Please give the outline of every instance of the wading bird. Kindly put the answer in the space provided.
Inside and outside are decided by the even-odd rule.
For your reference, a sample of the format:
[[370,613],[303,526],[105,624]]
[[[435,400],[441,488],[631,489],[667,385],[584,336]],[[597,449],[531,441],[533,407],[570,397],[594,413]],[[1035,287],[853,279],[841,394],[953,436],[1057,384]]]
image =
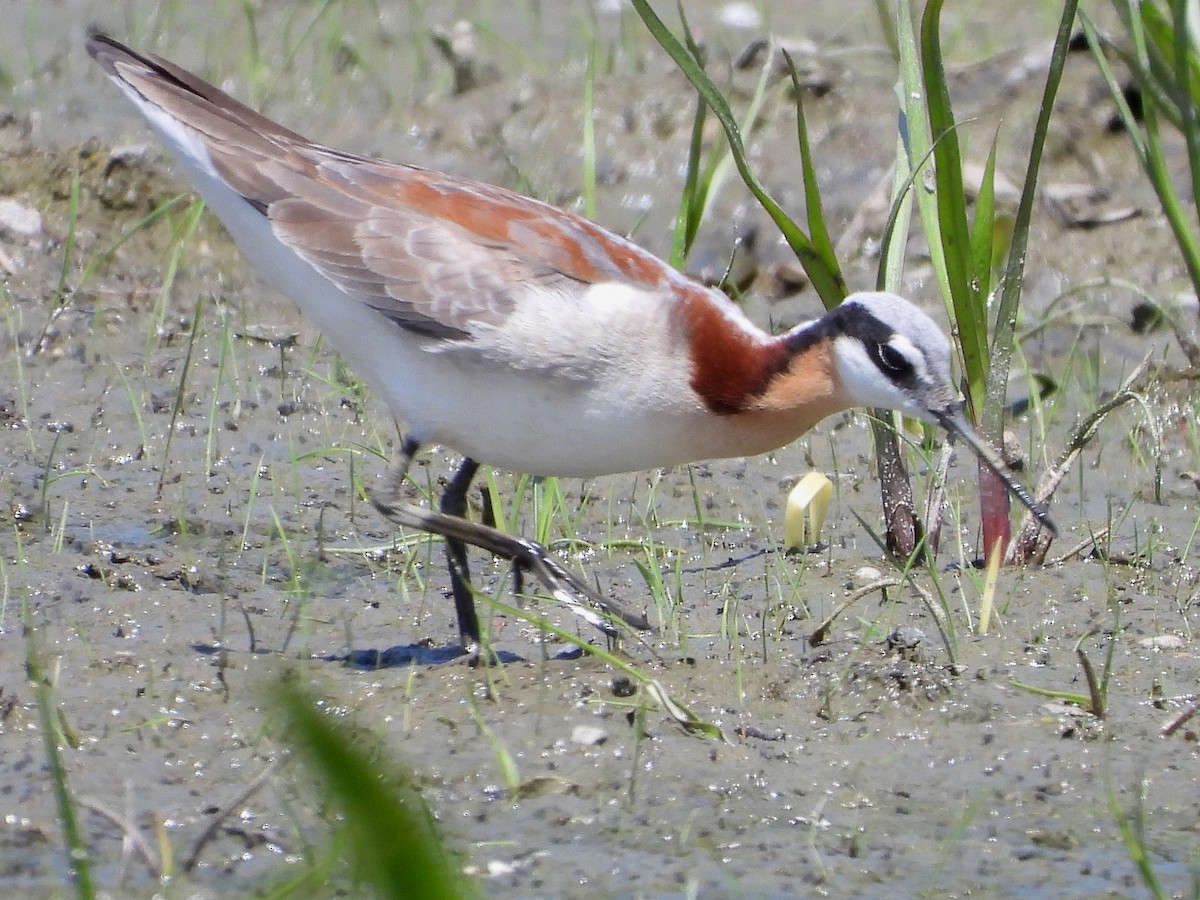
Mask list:
[[[756,326],[727,297],[688,278],[642,249],[579,216],[498,187],[323,147],[260,115],[189,72],[157,56],[138,53],[105,36],[93,35],[86,49],[149,122],[253,265],[293,300],[406,427],[401,456],[373,503],[392,523],[443,535],[462,643],[477,649],[481,635],[470,586],[465,544],[477,545],[536,575],[550,594],[611,635],[613,616],[638,627],[646,624],[598,596],[539,545],[466,520],[466,491],[480,464],[537,475],[594,476],[768,452],[797,439],[827,415],[855,406],[886,407],[941,426],[963,438],[1047,528],[1053,527],[1044,509],[1004,472],[995,452],[979,439],[965,418],[951,380],[949,341],[929,317],[898,295],[857,293],[818,320],[773,337]],[[403,482],[415,453],[433,443],[464,455],[436,511],[401,500]]]

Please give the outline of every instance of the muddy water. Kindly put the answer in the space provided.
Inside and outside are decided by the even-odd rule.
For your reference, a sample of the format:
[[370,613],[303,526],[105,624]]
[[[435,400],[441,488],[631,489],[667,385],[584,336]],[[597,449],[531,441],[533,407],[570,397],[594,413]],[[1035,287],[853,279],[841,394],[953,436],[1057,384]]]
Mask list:
[[[42,212],[41,234],[0,236],[11,270],[4,293],[0,513],[0,871],[7,887],[40,897],[64,893],[66,867],[26,656],[35,647],[55,688],[67,772],[99,883],[115,896],[233,896],[300,872],[319,851],[328,813],[285,754],[263,691],[281,670],[300,669],[335,711],[416,770],[444,829],[490,896],[667,896],[918,895],[1126,896],[1141,889],[1115,815],[1140,817],[1153,868],[1169,892],[1194,893],[1200,789],[1194,722],[1159,737],[1197,692],[1195,528],[1196,412],[1185,382],[1154,390],[1143,409],[1116,414],[1055,498],[1060,554],[1082,542],[1084,551],[1051,568],[1003,573],[992,633],[974,635],[982,578],[951,566],[974,556],[977,525],[966,464],[951,469],[952,522],[937,575],[919,579],[945,606],[898,587],[859,595],[816,648],[808,640],[818,626],[887,567],[856,515],[874,526],[879,508],[863,416],[841,416],[771,457],[564,484],[566,510],[550,527],[565,557],[659,626],[651,647],[628,647],[633,658],[728,737],[727,743],[690,738],[657,712],[637,731],[610,669],[508,614],[488,615],[505,667],[479,672],[436,652],[455,639],[439,545],[392,533],[365,500],[399,441],[395,424],[285,301],[262,289],[210,218],[193,219],[187,198],[109,253],[120,234],[181,190],[140,124],[79,50],[85,22],[156,45],[324,140],[529,188],[566,205],[578,203],[584,38],[594,24],[613,66],[596,84],[600,220],[664,253],[692,111],[683,83],[627,20],[476,11],[497,36],[521,35],[521,49],[485,38],[482,53],[497,79],[459,97],[416,22],[338,6],[284,63],[304,24],[286,3],[260,9],[262,70],[249,77],[247,26],[237,3],[198,21],[184,4],[67,4],[18,4],[30,50],[6,29],[14,118],[1,129],[0,195]],[[1031,327],[1050,319],[1025,346],[1031,370],[1054,373],[1062,391],[1034,419],[1017,422],[1036,474],[1076,423],[1150,349],[1175,362],[1170,339],[1130,331],[1128,291],[1097,291],[1067,315],[1061,292],[1091,278],[1120,277],[1164,297],[1182,288],[1182,272],[1121,138],[1106,135],[1086,60],[1076,59],[1065,85],[1045,182],[1103,187],[1102,210],[1136,207],[1146,214],[1094,229],[1069,228],[1047,198],[1040,208],[1027,288]],[[808,108],[839,232],[885,173],[892,143],[891,78],[876,29],[829,6],[805,21],[814,78],[827,88]],[[1016,174],[1038,84],[1019,78],[1053,23],[1031,20],[1017,34],[966,9],[949,30],[962,114],[980,116],[969,137],[981,147],[1001,122],[1001,167]],[[838,489],[826,551],[796,558],[778,554],[784,492],[811,465],[831,473]],[[790,118],[776,112],[755,144],[756,163],[787,206],[801,208]],[[1098,670],[1113,648],[1105,720],[1012,684],[1086,694],[1076,644]],[[704,241],[718,254],[758,215],[730,185]],[[723,59],[766,29],[729,27],[715,4],[693,15]],[[783,325],[818,308],[807,290],[783,299],[750,297],[756,318]],[[538,510],[513,477],[499,474],[500,493],[522,530],[532,534]],[[508,601],[506,569],[474,556],[482,589]],[[437,452],[423,460],[416,481],[432,489],[453,460]],[[524,790],[508,792],[492,741],[513,756]],[[931,299],[920,253],[913,253],[909,293]],[[869,285],[874,261],[852,252],[851,281]],[[661,574],[666,598],[656,604],[638,564]],[[766,270],[783,258],[772,240],[758,246]],[[778,33],[801,34],[788,14],[771,13]],[[66,302],[55,300],[70,232]],[[77,222],[69,217],[73,173],[80,173]],[[572,620],[544,604],[537,611],[572,629]],[[1164,477],[1156,497],[1154,453]]]

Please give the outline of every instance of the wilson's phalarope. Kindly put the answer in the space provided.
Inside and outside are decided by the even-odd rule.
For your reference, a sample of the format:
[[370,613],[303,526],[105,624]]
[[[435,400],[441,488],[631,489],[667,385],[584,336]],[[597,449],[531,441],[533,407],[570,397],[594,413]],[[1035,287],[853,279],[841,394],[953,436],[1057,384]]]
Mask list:
[[[465,520],[466,491],[480,464],[539,475],[590,476],[762,453],[792,442],[827,415],[854,406],[887,407],[959,434],[1046,527],[1053,527],[1044,509],[1007,475],[995,452],[979,439],[963,415],[951,378],[949,341],[929,317],[898,295],[858,293],[821,318],[774,337],[757,328],[725,295],[696,283],[642,249],[578,216],[498,187],[326,148],[262,116],[184,69],[100,35],[88,39],[87,50],[140,110],[246,255],[268,280],[291,296],[353,369],[380,395],[407,429],[399,461],[373,502],[394,523],[443,535],[463,644],[477,647],[481,635],[469,583],[465,544],[478,545],[534,573],[552,594],[611,635],[613,624],[599,612],[645,626],[593,592],[538,545]],[[441,444],[464,454],[436,512],[400,500],[402,485],[413,456],[426,444]]]

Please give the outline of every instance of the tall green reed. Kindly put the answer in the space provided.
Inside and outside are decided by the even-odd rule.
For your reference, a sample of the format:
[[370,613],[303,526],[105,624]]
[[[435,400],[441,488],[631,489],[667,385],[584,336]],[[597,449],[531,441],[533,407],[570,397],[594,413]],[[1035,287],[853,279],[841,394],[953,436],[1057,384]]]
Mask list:
[[[908,0],[900,0],[896,9],[896,27],[884,30],[896,40],[902,94],[899,162],[890,234],[883,242],[892,249],[881,265],[881,283],[899,287],[898,273],[907,235],[907,196],[926,170],[932,171],[932,192],[914,191],[930,246],[936,277],[954,324],[966,389],[968,413],[995,444],[1002,433],[1008,371],[1013,345],[1034,195],[1043,147],[1076,13],[1077,0],[1065,1],[1034,135],[1022,193],[1004,264],[997,265],[996,239],[1006,228],[998,228],[994,202],[995,149],[991,150],[973,222],[969,223],[960,145],[941,51],[940,34],[943,0],[930,0],[921,19],[918,41]],[[804,232],[763,188],[747,160],[741,130],[725,97],[706,74],[680,8],[686,41],[678,39],[644,0],[631,0],[647,29],[681,69],[723,127],[738,173],[793,249],[827,308],[838,305],[848,291],[829,236],[800,91],[796,91],[797,130],[809,233]],[[913,514],[911,492],[896,441],[877,428],[888,546],[905,558],[919,552],[923,533]],[[985,552],[1002,553],[1010,540],[1009,499],[1003,484],[981,465]],[[688,171],[695,170],[701,112],[697,113]],[[996,314],[988,312],[988,302],[997,296]],[[686,194],[680,210],[695,208]],[[688,180],[687,191],[704,183]]]
[[[1139,162],[1157,196],[1185,266],[1193,291],[1200,293],[1200,237],[1197,233],[1196,209],[1200,199],[1200,9],[1187,0],[1112,0],[1128,46],[1101,37],[1092,19],[1085,13],[1080,17],[1091,50],[1103,76]],[[1179,187],[1169,165],[1165,140],[1168,123],[1181,134],[1186,152],[1187,164],[1183,188]],[[1141,98],[1141,117],[1134,113],[1106,53],[1115,53],[1125,64]]]

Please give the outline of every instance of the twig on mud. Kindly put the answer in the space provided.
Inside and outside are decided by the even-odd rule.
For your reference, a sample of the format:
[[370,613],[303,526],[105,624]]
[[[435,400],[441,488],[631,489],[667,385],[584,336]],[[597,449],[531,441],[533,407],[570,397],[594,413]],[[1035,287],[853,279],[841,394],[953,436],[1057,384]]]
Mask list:
[[907,583],[919,594],[940,628],[943,624],[942,615],[929,591],[919,584],[916,580],[909,576],[904,578],[891,577],[879,579],[852,592],[817,628],[809,637],[808,644],[813,647],[823,644],[826,640],[835,620],[850,606],[862,598],[876,591],[881,591]]
[[824,643],[835,620],[851,605],[863,597],[878,590],[881,591],[891,587],[898,587],[901,583],[901,579],[892,577],[877,580],[851,593],[817,628],[808,639],[808,644],[814,648]]
[[1160,313],[1176,337],[1181,349],[1188,361],[1190,369],[1193,373],[1200,369],[1200,347],[1192,333],[1183,323],[1175,311],[1160,303],[1156,305]]
[[[830,615],[826,617],[808,638],[808,645],[814,648],[825,643],[835,620],[843,614],[850,606],[864,597],[876,591],[884,592],[881,604],[887,602],[886,589],[907,584],[919,595],[927,610],[937,626],[949,659],[949,670],[959,675],[961,668],[957,662],[951,634],[947,627],[947,617],[936,601],[932,593],[915,579],[910,571],[906,570],[902,576],[881,578],[851,592]],[[893,642],[889,639],[889,646]]]
[[1077,645],[1075,649],[1078,659],[1083,670],[1088,687],[1091,704],[1091,713],[1098,719],[1105,719],[1105,701],[1103,689],[1087,656],[1081,645]]
[[[1039,502],[1046,503],[1065,478],[1082,452],[1095,436],[1100,425],[1111,412],[1130,402],[1141,402],[1140,383],[1150,369],[1151,354],[1147,354],[1109,399],[1100,405],[1076,427],[1057,463],[1042,476],[1034,496]],[[1013,543],[1012,561],[1019,565],[1042,564],[1052,538],[1028,512],[1022,522],[1018,540]]]
[[244,603],[239,605],[240,610],[244,619],[247,628],[249,639],[249,652],[253,654],[257,653],[257,644],[253,621],[249,612]]
[[163,874],[162,862],[136,824],[125,816],[91,798],[81,796],[76,800],[81,806],[110,821],[121,830],[123,842],[140,856],[147,867],[151,876],[157,878]]
[[237,797],[225,805],[223,812],[216,816],[197,840],[183,867],[184,872],[191,872],[197,864],[201,854],[207,845],[211,841],[222,824],[229,818],[231,814],[267,783],[266,782],[291,758],[290,754],[283,753],[269,764]]
[[1080,555],[1091,546],[1098,552],[1099,542],[1106,539],[1112,530],[1108,525],[1098,531],[1091,534],[1054,559],[1049,565],[1054,566],[1063,564],[1075,557]]
[[926,531],[931,551],[936,558],[943,522],[943,507],[945,502],[946,484],[948,483],[949,469],[954,457],[954,448],[950,441],[945,441],[942,447],[936,473],[929,496],[925,515]]
[[1165,738],[1170,736],[1191,719],[1200,709],[1200,701],[1192,700],[1192,702],[1179,713],[1166,723],[1160,730],[1160,736]]
[[871,429],[877,452],[877,464],[886,533],[886,546],[889,553],[906,558],[917,554],[915,561],[924,561],[929,546],[924,542],[924,525],[915,514],[911,483],[904,463],[896,430],[885,423],[891,422],[891,414],[885,410],[872,410]]

